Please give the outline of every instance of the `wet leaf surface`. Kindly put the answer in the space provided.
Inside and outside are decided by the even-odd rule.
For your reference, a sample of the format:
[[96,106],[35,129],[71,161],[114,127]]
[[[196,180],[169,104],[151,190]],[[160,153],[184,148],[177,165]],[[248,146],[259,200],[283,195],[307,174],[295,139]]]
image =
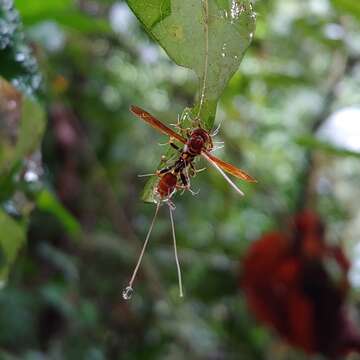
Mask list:
[[195,107],[197,112],[201,102],[200,117],[205,128],[211,129],[215,118],[216,104],[227,83],[238,68],[244,54],[252,39],[255,28],[255,14],[249,1],[236,0],[226,1],[210,1],[156,0],[128,0],[128,4],[144,26],[146,30],[164,49],[172,60],[178,64],[194,71],[199,79],[199,98]]

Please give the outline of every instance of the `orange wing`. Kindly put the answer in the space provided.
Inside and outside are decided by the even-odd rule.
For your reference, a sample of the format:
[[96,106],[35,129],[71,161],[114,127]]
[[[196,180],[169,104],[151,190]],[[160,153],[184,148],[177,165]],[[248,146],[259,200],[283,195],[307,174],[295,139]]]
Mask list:
[[222,169],[232,175],[240,179],[244,180],[248,182],[256,183],[258,181],[244,171],[216,157],[209,152],[207,151],[203,151],[206,155]]
[[136,106],[132,105],[130,108],[130,110],[133,114],[137,116],[146,122],[154,128],[164,134],[174,138],[175,139],[184,144],[186,144],[186,139],[165,125],[160,121],[144,110]]

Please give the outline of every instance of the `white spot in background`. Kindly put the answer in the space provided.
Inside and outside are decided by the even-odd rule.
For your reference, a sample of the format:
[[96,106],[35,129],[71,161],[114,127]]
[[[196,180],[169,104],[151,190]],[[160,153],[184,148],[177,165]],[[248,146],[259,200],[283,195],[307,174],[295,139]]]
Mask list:
[[329,14],[331,10],[331,8],[330,4],[328,0],[311,0],[309,4],[310,11],[318,15],[324,16]]
[[352,251],[353,255],[353,259],[351,268],[349,274],[349,280],[352,286],[356,288],[360,288],[360,243],[358,243],[353,249]]
[[26,172],[24,176],[24,180],[27,182],[34,182],[39,180],[39,175],[34,171],[30,170]]
[[319,138],[328,142],[336,146],[347,150],[360,152],[360,107],[354,107],[356,106],[342,109],[337,111],[328,118],[325,123],[320,129],[317,134]]
[[301,3],[298,1],[291,0],[293,1],[283,1],[276,3],[275,10],[269,20],[270,26],[274,31],[280,34],[287,34],[291,30],[291,26],[294,20],[300,16],[301,12]]
[[45,21],[34,26],[28,31],[30,38],[38,42],[46,49],[50,52],[56,52],[62,50],[66,41],[66,37],[62,29],[58,26],[56,22],[50,21]]
[[111,8],[109,14],[109,18],[112,29],[116,32],[121,33],[130,33],[131,29],[135,23],[136,19],[130,10],[128,6],[124,3],[115,3]]
[[149,64],[153,64],[157,62],[159,58],[159,50],[156,46],[149,44],[142,44],[144,45],[139,48],[141,60],[145,63]]
[[24,176],[24,180],[27,182],[34,182],[39,181],[43,173],[43,171],[41,163],[41,153],[37,151],[36,153],[32,154],[32,156],[27,159],[25,165],[26,170],[25,171]]
[[327,38],[331,40],[338,40],[343,39],[345,35],[345,31],[343,27],[341,25],[334,23],[329,23],[331,24],[327,24],[324,28],[324,33]]

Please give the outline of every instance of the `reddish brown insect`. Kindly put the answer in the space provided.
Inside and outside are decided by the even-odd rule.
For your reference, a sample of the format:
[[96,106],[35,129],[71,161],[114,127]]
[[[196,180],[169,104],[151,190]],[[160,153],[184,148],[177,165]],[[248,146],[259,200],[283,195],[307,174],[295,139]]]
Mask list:
[[[202,156],[214,167],[220,172],[225,179],[240,195],[244,195],[243,193],[224,172],[227,172],[240,179],[250,182],[255,182],[257,181],[244,171],[234,166],[219,159],[211,154],[213,147],[212,137],[207,131],[199,127],[187,132],[187,138],[169,128],[160,121],[144,110],[136,106],[131,106],[130,110],[137,116],[149,124],[154,128],[164,134],[170,136],[170,140],[169,144],[174,148],[179,151],[179,157],[173,164],[162,169],[156,172],[159,180],[154,190],[154,200],[157,206],[136,266],[130,281],[128,285],[123,292],[123,299],[130,299],[133,291],[133,284],[148,242],[160,205],[164,202],[168,204],[172,230],[173,242],[179,282],[180,296],[183,296],[180,266],[178,259],[174,224],[172,212],[175,208],[171,202],[171,198],[178,188],[190,190],[190,176],[195,174],[197,171],[194,166],[194,161],[197,156]],[[176,140],[184,145],[181,150],[172,140]]]
[[[207,131],[201,128],[197,128],[189,133],[187,139],[174,131],[150,114],[144,110],[136,106],[131,106],[130,110],[137,116],[148,123],[157,130],[184,144],[184,147],[178,160],[175,164],[167,168],[160,170],[160,174],[175,169],[180,175],[181,180],[184,180],[184,171],[188,166],[192,167],[195,156],[201,155],[213,166],[220,172],[225,179],[239,194],[244,195],[243,193],[224,172],[224,171],[238,178],[248,182],[257,182],[255,179],[244,171],[218,158],[211,154],[213,147],[211,136]],[[180,150],[172,141],[170,144],[177,149]],[[187,183],[183,181],[183,185],[186,187]]]

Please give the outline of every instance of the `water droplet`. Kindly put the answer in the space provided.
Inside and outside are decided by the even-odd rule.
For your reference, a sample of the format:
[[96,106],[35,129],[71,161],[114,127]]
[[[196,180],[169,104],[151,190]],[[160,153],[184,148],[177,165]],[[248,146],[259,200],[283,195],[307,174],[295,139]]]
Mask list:
[[124,300],[130,300],[132,296],[133,292],[133,288],[130,286],[128,286],[123,290],[122,295]]
[[226,54],[227,48],[227,43],[224,43],[222,47],[222,49],[221,56],[224,57],[228,54]]
[[17,53],[15,56],[15,60],[19,62],[23,62],[25,59],[25,54],[23,53]]
[[34,182],[39,180],[39,175],[34,171],[31,170],[27,171],[24,175],[24,180],[27,182]]

